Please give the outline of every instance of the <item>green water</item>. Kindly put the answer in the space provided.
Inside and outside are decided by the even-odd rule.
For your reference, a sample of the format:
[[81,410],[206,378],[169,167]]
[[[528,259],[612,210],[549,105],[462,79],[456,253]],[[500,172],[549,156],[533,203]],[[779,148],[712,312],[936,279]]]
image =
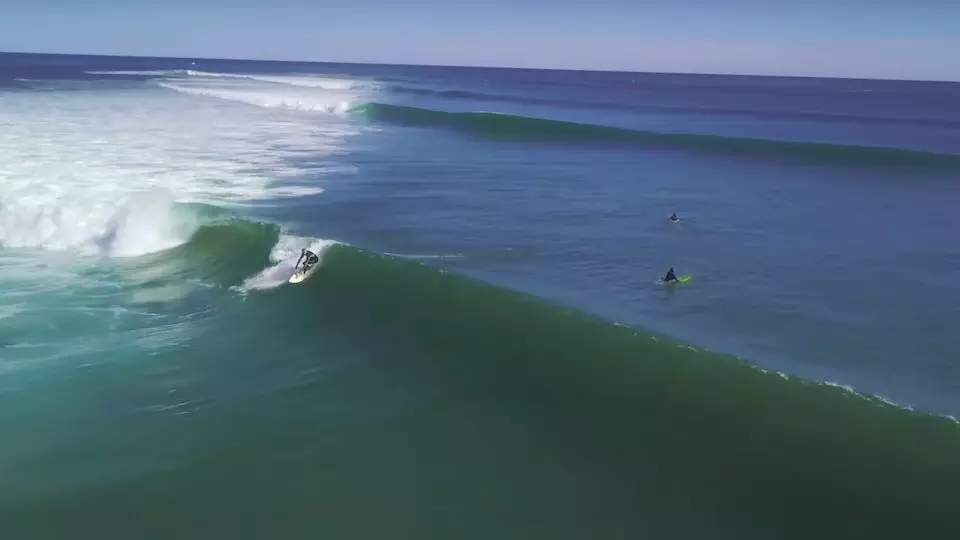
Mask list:
[[[204,293],[215,312],[195,311],[191,341],[138,355],[126,353],[30,381],[30,393],[9,389],[0,396],[6,431],[4,489],[0,502],[7,530],[34,538],[77,536],[159,538],[259,537],[672,538],[949,537],[958,503],[960,429],[951,421],[912,413],[832,387],[795,381],[754,369],[739,360],[712,355],[406,261],[394,260],[347,247],[332,247],[318,272],[305,284],[243,295],[229,288],[236,276],[220,275],[222,287]],[[31,422],[28,415],[46,418],[43,426]],[[210,270],[194,260],[194,272]]]

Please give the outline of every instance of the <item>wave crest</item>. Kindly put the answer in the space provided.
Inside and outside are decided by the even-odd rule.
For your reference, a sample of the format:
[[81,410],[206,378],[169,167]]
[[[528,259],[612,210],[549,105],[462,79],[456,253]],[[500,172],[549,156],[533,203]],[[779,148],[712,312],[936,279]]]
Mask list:
[[636,147],[659,147],[725,154],[763,155],[806,161],[846,162],[887,166],[917,166],[960,169],[960,155],[944,154],[899,148],[846,145],[833,143],[730,137],[703,134],[659,132],[491,112],[453,112],[372,102],[355,107],[352,112],[374,121],[413,126],[447,128],[479,137],[500,140],[513,140],[523,142]]

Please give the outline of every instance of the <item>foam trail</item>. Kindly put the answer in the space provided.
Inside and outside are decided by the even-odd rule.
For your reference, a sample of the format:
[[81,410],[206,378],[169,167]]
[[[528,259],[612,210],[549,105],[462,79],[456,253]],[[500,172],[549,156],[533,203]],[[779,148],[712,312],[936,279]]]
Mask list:
[[238,289],[244,292],[273,289],[286,283],[290,276],[294,273],[297,260],[301,254],[300,250],[305,248],[317,254],[319,259],[317,266],[322,265],[324,252],[338,242],[332,240],[303,237],[292,235],[282,235],[271,250],[270,259],[273,264],[256,275],[246,279]]

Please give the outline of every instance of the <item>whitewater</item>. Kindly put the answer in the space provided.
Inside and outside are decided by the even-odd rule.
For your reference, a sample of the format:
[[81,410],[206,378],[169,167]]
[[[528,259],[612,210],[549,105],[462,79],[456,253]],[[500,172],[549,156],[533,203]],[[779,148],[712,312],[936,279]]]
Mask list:
[[[3,371],[41,368],[57,358],[77,366],[91,363],[88,356],[117,351],[163,349],[189,340],[195,321],[157,311],[157,306],[170,305],[210,288],[210,279],[183,278],[174,266],[136,263],[140,257],[173,249],[187,242],[200,226],[249,214],[250,207],[322,194],[322,176],[330,172],[349,172],[333,159],[346,141],[363,130],[334,114],[353,100],[365,101],[373,89],[360,82],[300,79],[298,85],[245,79],[241,85],[223,77],[189,75],[195,88],[204,88],[199,96],[177,92],[162,81],[140,84],[115,84],[50,90],[50,82],[19,81],[43,91],[3,93],[0,108],[0,259],[4,271],[0,277]],[[270,265],[234,288],[240,292],[273,288],[285,282],[302,247],[321,253],[330,241],[288,231],[277,236]],[[294,100],[309,100],[322,115],[305,118],[302,111],[276,110],[277,105]],[[290,165],[307,156],[310,164]],[[136,331],[124,333],[125,324]]]
[[[335,156],[342,142],[361,131],[330,114],[318,119],[264,109],[308,98],[315,109],[334,112],[353,100],[364,100],[369,89],[358,82],[297,79],[311,88],[306,93],[296,85],[264,84],[252,79],[241,85],[217,85],[221,77],[200,77],[201,100],[172,92],[162,83],[104,90],[89,89],[51,93],[12,93],[4,95],[0,115],[0,155],[0,246],[5,247],[5,281],[26,279],[46,282],[57,277],[24,261],[33,260],[38,264],[51,258],[43,252],[58,252],[58,267],[84,256],[131,257],[169,249],[185,242],[204,219],[181,205],[198,202],[232,210],[258,202],[315,195],[324,191],[315,177],[303,182],[304,169],[290,166],[290,160],[309,155],[314,164],[306,170],[314,176],[337,169],[337,164],[323,162],[323,156]],[[277,247],[278,267],[293,252],[288,243],[319,248],[318,239],[284,237]],[[256,286],[279,283],[280,279],[259,278]]]
[[[304,173],[287,165],[289,158],[337,153],[338,143],[358,131],[331,118],[327,123],[306,121],[294,115],[283,116],[233,104],[237,90],[209,84],[203,87],[209,100],[178,99],[163,89],[133,89],[102,92],[82,91],[47,94],[6,94],[0,118],[5,127],[0,136],[4,160],[0,166],[2,213],[0,244],[9,247],[30,247],[112,255],[138,255],[164,249],[184,241],[191,231],[172,221],[169,210],[175,201],[233,205],[272,198],[297,197],[319,193],[321,186],[299,185],[292,178]],[[243,96],[267,107],[292,99],[281,89],[245,86]],[[346,95],[325,96],[321,90],[312,96],[313,103],[339,107]]]

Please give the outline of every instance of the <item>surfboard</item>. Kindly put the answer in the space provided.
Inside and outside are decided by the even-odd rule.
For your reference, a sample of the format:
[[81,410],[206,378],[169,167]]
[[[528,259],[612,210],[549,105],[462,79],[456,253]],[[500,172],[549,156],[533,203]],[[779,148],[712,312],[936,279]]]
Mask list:
[[294,284],[299,283],[303,281],[313,273],[317,268],[320,264],[314,264],[308,271],[304,272],[302,270],[298,270],[292,274],[288,280],[288,283]]
[[677,281],[664,282],[662,278],[657,281],[658,284],[665,285],[673,285],[687,283],[692,279],[692,275],[677,276]]

